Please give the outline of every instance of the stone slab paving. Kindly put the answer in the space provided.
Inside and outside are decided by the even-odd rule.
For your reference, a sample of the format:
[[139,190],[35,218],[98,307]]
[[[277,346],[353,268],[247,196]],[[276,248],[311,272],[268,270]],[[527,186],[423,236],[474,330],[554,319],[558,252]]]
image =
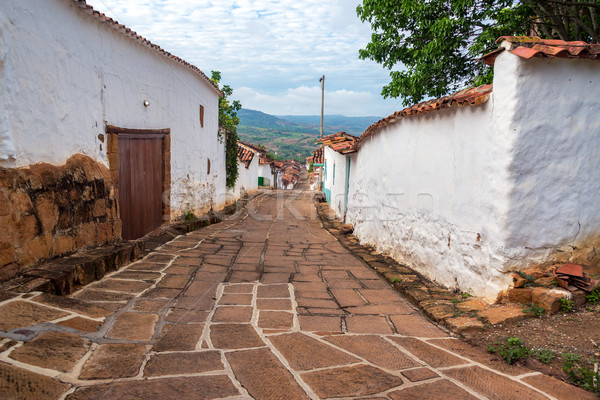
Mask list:
[[330,398],[415,399],[593,399],[595,395],[520,366],[511,366],[457,339],[424,317],[324,229],[317,218],[310,191],[268,191],[256,197],[246,208],[224,222],[178,237],[158,248],[147,256],[64,298],[38,293],[0,296],[0,399],[321,399]]

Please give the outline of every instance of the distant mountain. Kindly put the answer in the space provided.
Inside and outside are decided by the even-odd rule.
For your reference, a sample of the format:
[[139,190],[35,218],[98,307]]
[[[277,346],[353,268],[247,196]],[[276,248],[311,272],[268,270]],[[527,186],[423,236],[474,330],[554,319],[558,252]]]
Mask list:
[[[368,127],[382,118],[374,116],[356,117],[348,117],[340,115],[324,115],[324,126],[336,131],[345,131],[350,134],[359,135],[363,133]],[[287,115],[277,115],[276,117],[280,119],[320,127],[320,116],[309,116]]]
[[[320,116],[275,116],[254,110],[242,109],[237,113],[240,120],[238,128],[238,134],[241,140],[258,145],[262,145],[269,149],[280,159],[296,159],[302,161],[317,147],[314,142],[318,139],[320,131]],[[342,130],[359,137],[369,125],[379,120],[379,117],[348,117],[337,115],[327,115],[324,119],[324,135],[335,133]]]

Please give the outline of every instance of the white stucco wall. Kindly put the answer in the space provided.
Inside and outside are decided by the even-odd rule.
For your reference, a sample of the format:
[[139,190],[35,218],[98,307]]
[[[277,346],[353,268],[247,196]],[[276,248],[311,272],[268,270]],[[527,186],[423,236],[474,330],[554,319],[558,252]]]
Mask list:
[[593,61],[556,59],[523,59],[504,51],[496,60],[493,92],[487,102],[481,105],[441,110],[403,119],[384,128],[366,141],[352,157],[348,219],[355,224],[354,232],[362,242],[373,245],[442,284],[493,299],[508,283],[508,272],[551,261],[554,251],[564,245],[598,243],[600,217],[597,212],[600,201],[600,101],[594,90],[600,82],[600,70]]
[[258,177],[262,177],[266,180],[264,182],[265,186],[274,186],[276,178],[272,172],[271,165],[267,164],[259,164],[258,169]]
[[256,153],[247,169],[244,164],[238,160],[238,177],[233,189],[228,190],[228,202],[234,202],[245,194],[251,194],[257,191],[258,187],[258,176],[259,158]]
[[327,175],[324,181],[326,190],[327,188],[330,192],[330,205],[338,217],[343,219],[345,215],[346,192],[347,170],[347,156],[339,153],[326,146],[324,150],[324,155],[327,171]]
[[[72,0],[23,0],[1,3],[0,10],[0,111],[3,117],[0,121],[0,166],[16,167],[41,162],[63,164],[68,157],[76,153],[83,153],[107,165],[106,146],[98,137],[105,132],[105,124],[134,129],[171,129],[171,216],[176,217],[190,210],[198,214],[211,208],[219,208],[225,203],[224,145],[217,140],[218,120],[218,94],[208,83],[192,70],[149,49],[81,11]],[[204,105],[204,127],[200,127],[199,106]],[[207,159],[211,160],[211,173],[207,174]],[[143,107],[144,100],[150,101],[150,107]]]

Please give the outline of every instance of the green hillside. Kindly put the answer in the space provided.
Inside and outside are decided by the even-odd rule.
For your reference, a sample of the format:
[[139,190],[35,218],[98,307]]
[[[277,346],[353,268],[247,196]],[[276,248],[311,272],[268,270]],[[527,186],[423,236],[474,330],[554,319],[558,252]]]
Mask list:
[[[269,149],[280,159],[296,159],[303,162],[317,146],[313,143],[319,138],[320,124],[320,116],[274,116],[258,111],[246,109],[241,109],[238,113],[240,121],[238,128],[238,135],[242,141],[264,146]],[[326,116],[324,120],[324,135],[328,135],[342,130],[358,136],[372,123],[378,120],[378,117],[360,117]]]

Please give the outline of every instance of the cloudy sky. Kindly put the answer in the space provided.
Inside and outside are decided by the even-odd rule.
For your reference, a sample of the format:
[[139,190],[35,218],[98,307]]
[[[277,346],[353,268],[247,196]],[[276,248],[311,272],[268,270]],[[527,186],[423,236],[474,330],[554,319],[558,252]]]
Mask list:
[[389,73],[376,63],[358,59],[358,50],[366,45],[370,38],[370,25],[362,23],[356,15],[357,0],[88,0],[89,4],[136,31],[161,47],[195,65],[208,74],[214,69],[222,72],[222,83],[229,84],[234,90],[233,98],[241,100],[243,107],[277,115],[320,115],[320,76],[326,75],[325,113],[352,116],[386,116],[402,108],[400,99],[383,99],[380,94],[381,87],[389,81]]

